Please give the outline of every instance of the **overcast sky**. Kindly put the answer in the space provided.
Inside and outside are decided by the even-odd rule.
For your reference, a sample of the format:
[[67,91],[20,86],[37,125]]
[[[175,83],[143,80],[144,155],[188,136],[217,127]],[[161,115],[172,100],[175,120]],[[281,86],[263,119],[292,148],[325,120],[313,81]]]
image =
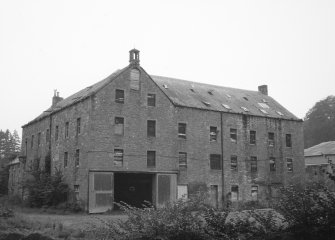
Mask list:
[[267,84],[269,88],[269,94],[298,117],[303,118],[308,110],[318,101],[329,95],[335,95],[335,1],[314,0],[238,1],[233,0],[173,1],[129,1],[39,0],[0,0],[0,129],[18,130],[21,136],[21,126],[34,118],[51,105],[53,90],[57,89],[62,97],[66,97],[104,78],[116,70],[128,66],[128,51],[135,47],[140,50],[141,65],[149,74],[180,78],[187,80],[250,90],[257,90],[258,85]]

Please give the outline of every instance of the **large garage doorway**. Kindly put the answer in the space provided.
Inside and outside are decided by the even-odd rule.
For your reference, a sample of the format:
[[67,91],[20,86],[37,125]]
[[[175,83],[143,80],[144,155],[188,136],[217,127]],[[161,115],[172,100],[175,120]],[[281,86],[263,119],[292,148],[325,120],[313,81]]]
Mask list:
[[[153,201],[153,186],[154,174],[136,173],[114,173],[114,202],[124,202],[132,206],[136,207],[141,208],[146,201],[152,203]],[[118,209],[118,205],[114,205],[114,209]]]

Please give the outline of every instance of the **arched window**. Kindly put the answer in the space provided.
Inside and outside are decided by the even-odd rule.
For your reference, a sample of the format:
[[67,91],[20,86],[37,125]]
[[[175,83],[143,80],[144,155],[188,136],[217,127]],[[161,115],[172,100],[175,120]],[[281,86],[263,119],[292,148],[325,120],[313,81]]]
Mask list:
[[132,69],[130,73],[130,88],[134,90],[139,90],[140,83],[139,79],[140,81],[140,71],[136,69]]

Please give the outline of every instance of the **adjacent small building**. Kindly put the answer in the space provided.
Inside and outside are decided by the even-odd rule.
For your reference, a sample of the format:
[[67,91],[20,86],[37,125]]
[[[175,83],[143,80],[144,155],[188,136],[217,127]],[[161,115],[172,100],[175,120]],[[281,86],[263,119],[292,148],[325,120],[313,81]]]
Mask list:
[[113,202],[123,201],[135,206],[140,206],[146,200],[157,206],[194,192],[201,187],[207,188],[213,206],[220,207],[229,201],[235,202],[258,201],[266,205],[277,194],[278,188],[290,184],[304,182],[305,169],[304,165],[302,120],[296,117],[270,96],[266,85],[259,86],[258,91],[245,90],[206,84],[165,77],[149,75],[140,65],[139,50],[133,49],[129,53],[129,65],[122,69],[116,71],[105,79],[64,99],[56,91],[52,100],[52,106],[36,118],[22,127],[22,159],[25,159],[25,170],[32,166],[53,172],[57,169],[62,170],[66,181],[73,190],[77,199],[85,203],[86,209],[91,213],[102,212],[115,207]]
[[329,142],[324,142],[304,150],[305,161],[306,173],[306,181],[310,184],[315,183],[319,183],[326,186],[331,190],[335,191],[335,182],[328,177],[334,173],[335,161],[335,141],[331,141]]

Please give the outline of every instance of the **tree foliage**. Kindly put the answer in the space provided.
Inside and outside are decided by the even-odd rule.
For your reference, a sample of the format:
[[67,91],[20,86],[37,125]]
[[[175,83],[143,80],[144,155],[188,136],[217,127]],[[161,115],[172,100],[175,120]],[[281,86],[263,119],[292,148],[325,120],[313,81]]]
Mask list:
[[12,134],[8,129],[5,131],[0,130],[0,195],[7,194],[8,192],[8,187],[9,167],[6,165],[12,160],[19,154],[20,150],[20,139],[16,129]]
[[316,103],[307,113],[304,119],[304,137],[305,149],[310,147],[318,144],[322,142],[333,141],[335,140],[335,96],[329,96],[326,98]]
[[64,182],[62,173],[58,170],[52,175],[45,171],[37,168],[30,171],[30,177],[25,180],[22,184],[22,187],[27,190],[28,194],[27,204],[31,207],[54,206],[66,201],[69,190],[68,185]]

